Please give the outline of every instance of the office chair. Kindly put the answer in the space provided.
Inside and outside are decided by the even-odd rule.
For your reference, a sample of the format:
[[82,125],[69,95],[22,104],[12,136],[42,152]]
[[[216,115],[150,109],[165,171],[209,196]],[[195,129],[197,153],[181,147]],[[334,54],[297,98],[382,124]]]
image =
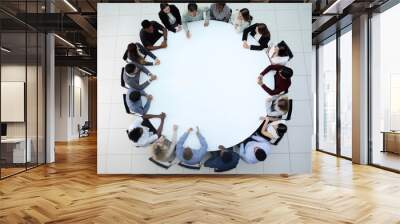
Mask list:
[[273,143],[270,144],[277,146],[281,140],[284,136],[284,135],[280,137]]
[[219,173],[224,172],[235,169],[236,167],[228,169],[219,169],[215,168],[214,171],[214,172]]
[[164,162],[158,161],[151,157],[148,159],[156,165],[162,168],[166,169],[170,168],[173,164],[172,162]]
[[80,126],[78,123],[79,138],[84,137],[90,136],[89,135],[89,130],[90,128],[89,121],[85,121],[84,125]]
[[287,121],[291,119],[291,117],[293,109],[293,100],[291,99],[289,99],[289,108],[285,118],[284,119],[284,120],[288,120]]
[[195,170],[200,170],[201,168],[201,164],[193,165],[186,164],[183,162],[179,162],[178,165],[185,168]]
[[127,114],[136,114],[133,112],[131,112],[129,108],[127,103],[126,98],[127,95],[125,94],[123,94],[123,101],[125,110]]
[[123,77],[125,71],[124,66],[121,71],[121,78],[120,76],[121,87],[125,88],[129,88],[126,86],[126,84]]

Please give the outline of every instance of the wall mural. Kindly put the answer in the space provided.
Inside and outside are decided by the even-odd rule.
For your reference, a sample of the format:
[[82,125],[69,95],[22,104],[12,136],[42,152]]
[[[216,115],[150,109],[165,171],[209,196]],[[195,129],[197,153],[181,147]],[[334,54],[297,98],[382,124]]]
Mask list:
[[311,153],[313,130],[312,116],[311,51],[311,4],[225,4],[221,3],[211,4],[99,4],[98,21],[99,38],[98,111],[98,174],[129,173],[135,174],[234,173],[302,173],[311,171]]

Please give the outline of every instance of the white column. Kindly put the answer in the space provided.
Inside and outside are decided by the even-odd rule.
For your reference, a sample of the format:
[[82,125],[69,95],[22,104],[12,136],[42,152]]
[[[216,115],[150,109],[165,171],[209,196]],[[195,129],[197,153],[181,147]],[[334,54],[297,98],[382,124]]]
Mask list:
[[[46,163],[51,163],[55,162],[55,146],[54,142],[55,130],[55,43],[54,34],[50,33],[46,35]],[[47,12],[54,12],[54,6],[51,1],[46,1]]]
[[352,93],[353,97],[352,120],[352,159],[354,163],[361,164],[367,164],[368,160],[368,86],[368,15],[363,15],[353,20],[352,29],[352,71],[353,75],[352,80]]
[[54,142],[55,130],[55,51],[54,34],[47,34],[46,41],[47,48],[46,57],[47,65],[46,82],[47,88],[46,97],[47,97],[46,101],[47,105],[46,112],[47,117],[46,118],[46,141],[47,145],[46,152],[46,163],[51,163],[55,161],[55,146]]

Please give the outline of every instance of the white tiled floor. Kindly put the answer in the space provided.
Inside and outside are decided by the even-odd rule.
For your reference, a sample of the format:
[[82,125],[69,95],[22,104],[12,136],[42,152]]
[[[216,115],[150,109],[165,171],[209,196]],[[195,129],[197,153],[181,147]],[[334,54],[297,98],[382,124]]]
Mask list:
[[[190,173],[197,174],[201,173],[214,174],[208,167],[200,170],[188,170],[176,165],[167,170],[161,168],[148,161],[149,155],[149,148],[136,148],[128,139],[126,135],[126,129],[134,117],[126,114],[122,102],[122,95],[126,90],[120,87],[120,78],[121,68],[124,64],[122,57],[128,43],[139,41],[140,24],[143,19],[158,20],[159,4],[138,3],[134,4],[124,4],[104,3],[98,5],[98,93],[98,173],[105,174],[123,174],[127,173],[138,174],[186,174]],[[286,41],[291,48],[295,55],[289,66],[293,68],[294,74],[292,85],[290,89],[290,95],[294,100],[294,108],[291,121],[288,122],[289,130],[278,146],[272,146],[273,151],[265,162],[254,165],[250,165],[241,161],[236,169],[222,174],[302,173],[311,171],[311,140],[313,133],[312,112],[311,71],[311,4],[271,4],[257,3],[253,4],[239,3],[237,4],[229,4],[232,9],[248,8],[254,18],[253,22],[263,22],[267,24],[271,32],[271,43],[277,43],[282,40]],[[182,13],[186,10],[186,4],[176,4]],[[199,4],[204,7],[209,4]]]

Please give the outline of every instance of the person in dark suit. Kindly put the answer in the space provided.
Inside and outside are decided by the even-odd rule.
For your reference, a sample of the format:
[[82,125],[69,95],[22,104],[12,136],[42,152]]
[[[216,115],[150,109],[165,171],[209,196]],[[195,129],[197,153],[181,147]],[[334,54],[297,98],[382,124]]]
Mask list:
[[172,32],[178,32],[182,30],[182,21],[179,9],[174,5],[170,5],[167,3],[161,3],[160,6],[159,18],[167,29]]
[[226,149],[224,146],[220,145],[218,151],[215,151],[211,152],[212,155],[204,164],[205,167],[214,168],[215,173],[216,172],[221,172],[228,171],[232,169],[236,168],[240,158],[239,154],[230,149]]
[[[143,20],[141,24],[142,28],[140,32],[140,38],[143,45],[143,46],[149,50],[156,50],[162,48],[166,48],[167,46],[167,39],[168,33],[167,29],[157,22],[155,21]],[[162,36],[164,39],[161,44],[162,45],[156,46],[154,45]]]
[[[244,28],[242,39],[243,43],[243,47],[252,50],[262,50],[266,48],[268,48],[268,44],[271,38],[270,33],[265,23],[256,23],[252,25],[245,29]],[[259,45],[253,45],[249,46],[247,42],[248,35],[249,33],[252,37],[258,41]]]

